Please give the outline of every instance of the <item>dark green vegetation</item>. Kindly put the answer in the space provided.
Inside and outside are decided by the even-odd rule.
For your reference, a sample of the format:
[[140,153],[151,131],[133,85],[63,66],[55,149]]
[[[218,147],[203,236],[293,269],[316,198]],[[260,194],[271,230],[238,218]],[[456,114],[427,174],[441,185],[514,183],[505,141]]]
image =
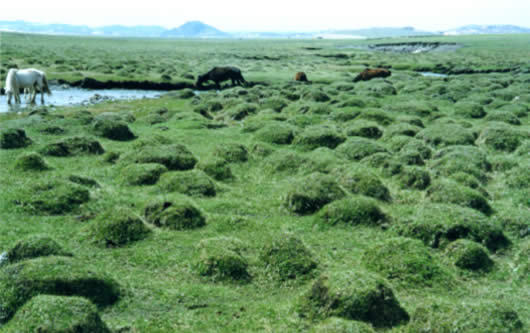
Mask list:
[[98,313],[95,305],[85,298],[72,296],[70,297],[60,296],[40,295],[34,297],[21,308],[17,312],[15,316],[4,329],[3,332],[32,332],[53,333],[57,332],[72,333],[109,333],[111,332],[101,319]]
[[[2,34],[0,78],[3,85],[7,67],[35,67],[47,71],[51,79],[73,82],[80,80],[189,83],[215,65],[236,65],[251,85],[204,91],[178,90],[158,99],[59,108],[41,107],[31,112],[0,114],[0,331],[17,332],[23,327],[41,327],[41,331],[134,332],[442,332],[526,332],[530,326],[529,236],[530,206],[529,36],[423,37],[425,41],[455,42],[464,46],[454,51],[413,54],[389,53],[352,48],[377,41],[282,40],[278,41],[109,39]],[[353,78],[365,67],[391,67],[391,77],[354,83]],[[291,82],[297,71],[305,71],[313,83]],[[462,73],[441,78],[422,76],[416,72]]]

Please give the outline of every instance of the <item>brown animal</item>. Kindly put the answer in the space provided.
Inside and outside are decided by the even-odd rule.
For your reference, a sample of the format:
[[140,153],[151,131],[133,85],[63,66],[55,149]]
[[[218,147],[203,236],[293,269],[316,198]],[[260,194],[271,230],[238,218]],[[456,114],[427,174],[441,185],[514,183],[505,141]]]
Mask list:
[[208,72],[202,75],[199,75],[196,84],[197,87],[201,87],[204,82],[210,81],[214,81],[215,85],[219,90],[220,86],[219,83],[230,79],[232,81],[232,85],[245,83],[246,82],[243,77],[239,68],[233,67],[215,67]]
[[297,72],[295,76],[295,81],[306,82],[308,81],[306,74],[303,72]]
[[387,77],[391,75],[391,73],[389,70],[381,68],[377,68],[373,69],[368,68],[363,71],[357,76],[354,78],[353,82],[362,81],[366,81],[370,80],[374,78],[383,78]]

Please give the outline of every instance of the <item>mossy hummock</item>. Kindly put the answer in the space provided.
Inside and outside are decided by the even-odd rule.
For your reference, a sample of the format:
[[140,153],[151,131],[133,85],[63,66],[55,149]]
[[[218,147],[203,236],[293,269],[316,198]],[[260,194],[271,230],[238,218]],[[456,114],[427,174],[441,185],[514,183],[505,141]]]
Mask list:
[[99,273],[85,263],[63,257],[51,256],[28,260],[8,266],[0,270],[0,323],[4,323],[12,317],[19,308],[33,297],[42,294],[86,297],[101,308],[115,303],[121,295],[120,287],[117,282],[108,275]]
[[21,307],[10,321],[2,328],[2,332],[9,333],[29,332],[50,333],[111,333],[111,331],[99,316],[97,307],[87,299],[83,297],[70,296],[39,295],[34,297]]
[[266,265],[266,270],[272,273],[272,275],[282,281],[304,278],[317,268],[318,263],[312,251],[306,246],[302,240],[295,236],[290,234],[285,234],[280,237],[271,241],[265,245],[261,252],[260,257]]
[[370,323],[375,327],[387,328],[409,322],[409,315],[396,298],[393,291],[384,280],[374,274],[359,270],[346,270],[339,272],[334,272],[321,276],[315,281],[307,292],[302,295],[298,301],[297,310],[299,314],[312,320],[323,319],[333,316]]

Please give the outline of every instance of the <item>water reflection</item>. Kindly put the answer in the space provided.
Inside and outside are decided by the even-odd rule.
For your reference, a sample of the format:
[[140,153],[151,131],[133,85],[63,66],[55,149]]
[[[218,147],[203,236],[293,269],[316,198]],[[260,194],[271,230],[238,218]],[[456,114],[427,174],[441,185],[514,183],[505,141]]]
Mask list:
[[36,108],[43,106],[41,105],[50,106],[85,105],[89,105],[111,100],[131,100],[145,98],[155,98],[166,92],[160,91],[143,90],[121,89],[100,89],[96,90],[70,87],[68,86],[51,86],[52,94],[49,96],[45,94],[44,99],[44,104],[40,104],[40,93],[37,95],[35,104],[30,104],[25,96],[21,95],[22,104],[15,104],[13,97],[11,106],[7,104],[7,95],[0,95],[0,112],[12,112],[27,111]]

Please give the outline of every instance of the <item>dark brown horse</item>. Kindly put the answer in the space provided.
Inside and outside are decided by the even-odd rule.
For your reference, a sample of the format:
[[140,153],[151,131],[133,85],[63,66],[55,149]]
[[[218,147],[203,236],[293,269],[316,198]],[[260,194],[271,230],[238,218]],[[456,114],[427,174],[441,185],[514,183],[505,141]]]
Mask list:
[[199,75],[196,84],[198,88],[202,87],[202,84],[208,81],[214,81],[217,89],[221,88],[219,83],[227,80],[231,80],[233,85],[237,84],[241,85],[241,84],[246,82],[241,73],[241,70],[235,67],[215,67],[208,72],[202,75]]
[[354,82],[361,81],[366,81],[370,80],[374,78],[383,78],[387,77],[391,75],[391,73],[389,70],[381,68],[377,68],[373,69],[368,68],[363,71],[353,79]]
[[297,72],[295,76],[295,81],[306,82],[308,81],[306,74],[303,72]]

